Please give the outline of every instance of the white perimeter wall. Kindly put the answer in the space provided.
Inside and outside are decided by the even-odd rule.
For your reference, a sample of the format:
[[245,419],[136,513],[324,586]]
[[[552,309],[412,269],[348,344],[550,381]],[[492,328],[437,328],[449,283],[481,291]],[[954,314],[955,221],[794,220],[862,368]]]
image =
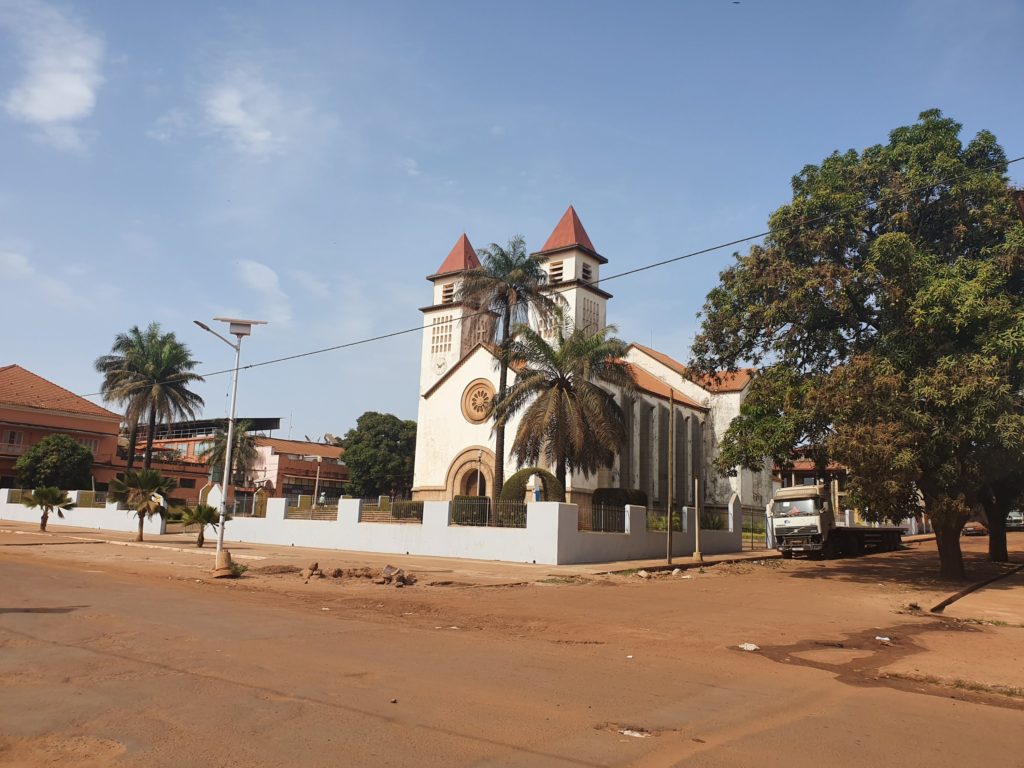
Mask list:
[[[47,525],[48,531],[55,527],[66,526],[130,532],[137,532],[138,522],[135,512],[127,510],[122,506],[114,503],[109,503],[104,507],[76,507],[63,513],[63,518],[58,517],[55,512],[50,515]],[[38,525],[42,514],[41,509],[31,509],[19,502],[9,503],[10,489],[0,488],[0,519],[33,523]],[[164,533],[166,521],[158,515],[144,521],[144,534],[157,535]],[[69,495],[73,501],[77,501],[78,491],[68,491]]]
[[[526,529],[449,525],[450,506],[448,501],[425,501],[422,523],[376,523],[359,521],[359,500],[340,499],[338,520],[287,520],[283,499],[269,499],[266,518],[237,518],[227,523],[224,540],[231,541],[313,547],[344,550],[549,564],[585,563],[657,558],[666,554],[666,533],[646,530],[646,510],[642,507],[626,507],[626,533],[597,533],[578,530],[578,509],[576,505],[553,502],[528,503]],[[700,549],[705,555],[741,551],[741,514],[737,499],[731,531],[701,531]],[[673,554],[687,557],[694,552],[694,509],[688,508],[686,531],[673,534]]]
[[[666,532],[646,530],[646,509],[638,506],[626,506],[626,533],[605,533],[578,531],[578,506],[553,502],[528,503],[526,528],[507,528],[450,525],[449,501],[424,502],[423,523],[376,523],[359,521],[359,500],[340,499],[338,520],[285,520],[286,500],[281,498],[268,499],[267,518],[237,518],[226,523],[225,541],[231,541],[394,554],[423,555],[545,564],[593,563],[656,558],[666,555]],[[109,503],[105,508],[73,508],[61,519],[51,514],[47,528],[69,526],[131,532],[138,530],[135,514]],[[700,548],[703,554],[738,552],[742,548],[741,513],[738,501],[734,496],[731,530],[700,531]],[[38,524],[41,512],[8,501],[9,489],[0,489],[0,519]],[[673,555],[688,556],[694,552],[694,508],[684,508],[686,530],[673,532]],[[145,522],[144,534],[155,535],[164,533],[164,519],[157,517]],[[215,538],[216,533],[208,527],[207,538]],[[68,494],[77,499],[77,491]]]

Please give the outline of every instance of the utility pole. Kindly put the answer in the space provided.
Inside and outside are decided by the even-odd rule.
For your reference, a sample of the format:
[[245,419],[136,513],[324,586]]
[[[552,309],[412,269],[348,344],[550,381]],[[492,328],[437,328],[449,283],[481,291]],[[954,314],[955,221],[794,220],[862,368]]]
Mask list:
[[674,427],[674,390],[669,386],[670,400],[668,423],[668,468],[667,477],[668,481],[667,498],[667,508],[666,513],[667,517],[666,536],[666,561],[668,565],[672,565],[673,548],[672,513],[673,491],[675,476],[674,445],[675,432]]
[[694,498],[695,520],[695,548],[693,554],[693,558],[698,561],[703,562],[703,557],[700,548],[700,532],[701,528],[700,513],[701,506],[700,493],[700,480],[699,476],[694,476]]

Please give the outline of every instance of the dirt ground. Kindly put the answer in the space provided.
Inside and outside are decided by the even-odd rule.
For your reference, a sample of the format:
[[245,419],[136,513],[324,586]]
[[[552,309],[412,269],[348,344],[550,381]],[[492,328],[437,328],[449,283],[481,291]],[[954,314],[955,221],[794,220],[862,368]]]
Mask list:
[[[864,766],[1024,766],[1024,618],[1024,573],[1003,579],[934,615],[927,610],[958,589],[935,579],[934,543],[920,543],[900,552],[832,562],[757,561],[642,577],[573,569],[389,558],[418,577],[413,587],[381,586],[349,569],[379,569],[381,559],[290,550],[237,552],[249,569],[240,580],[209,579],[210,555],[166,544],[121,545],[57,531],[45,538],[5,524],[0,529],[0,766],[453,766]],[[972,578],[999,572],[984,562],[984,540],[964,542]],[[297,573],[267,573],[306,565],[307,558],[344,575],[304,581]],[[1010,534],[1012,560],[1024,563],[1024,534]],[[740,643],[755,643],[761,650],[742,652]]]

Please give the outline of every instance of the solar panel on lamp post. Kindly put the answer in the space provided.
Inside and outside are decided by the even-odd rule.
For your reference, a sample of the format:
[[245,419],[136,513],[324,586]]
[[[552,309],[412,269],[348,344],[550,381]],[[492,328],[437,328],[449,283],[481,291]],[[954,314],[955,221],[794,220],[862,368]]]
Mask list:
[[224,460],[224,469],[220,500],[218,507],[218,534],[216,550],[218,567],[223,546],[227,490],[230,479],[233,445],[238,377],[240,362],[240,354],[242,339],[251,334],[253,325],[264,325],[267,321],[257,320],[247,320],[234,318],[216,317],[215,321],[229,323],[229,333],[237,338],[237,343],[231,341],[200,321],[193,321],[197,326],[216,337],[235,350],[235,362],[232,371],[232,388]]

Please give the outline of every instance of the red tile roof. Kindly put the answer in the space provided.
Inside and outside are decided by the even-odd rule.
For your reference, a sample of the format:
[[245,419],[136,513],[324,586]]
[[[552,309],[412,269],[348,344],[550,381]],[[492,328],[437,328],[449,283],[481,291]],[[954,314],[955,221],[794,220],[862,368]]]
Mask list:
[[671,395],[675,402],[702,411],[709,410],[688,396],[659,379],[635,364],[627,363],[633,375],[638,389],[653,395],[669,400]]
[[[751,367],[734,371],[721,371],[709,376],[701,376],[696,379],[695,383],[713,393],[736,392],[743,390],[747,385],[755,372]],[[682,376],[688,377],[688,369],[681,363],[661,352],[633,342],[630,346],[634,347],[663,364]]]
[[11,405],[73,414],[105,417],[120,420],[121,416],[83,398],[16,364],[0,367],[0,405]]
[[481,266],[478,258],[465,233],[463,233],[437,271],[432,277],[444,275],[476,268]]
[[541,252],[566,248],[576,246],[581,246],[592,252],[596,252],[590,239],[572,205],[570,205],[541,249]]

